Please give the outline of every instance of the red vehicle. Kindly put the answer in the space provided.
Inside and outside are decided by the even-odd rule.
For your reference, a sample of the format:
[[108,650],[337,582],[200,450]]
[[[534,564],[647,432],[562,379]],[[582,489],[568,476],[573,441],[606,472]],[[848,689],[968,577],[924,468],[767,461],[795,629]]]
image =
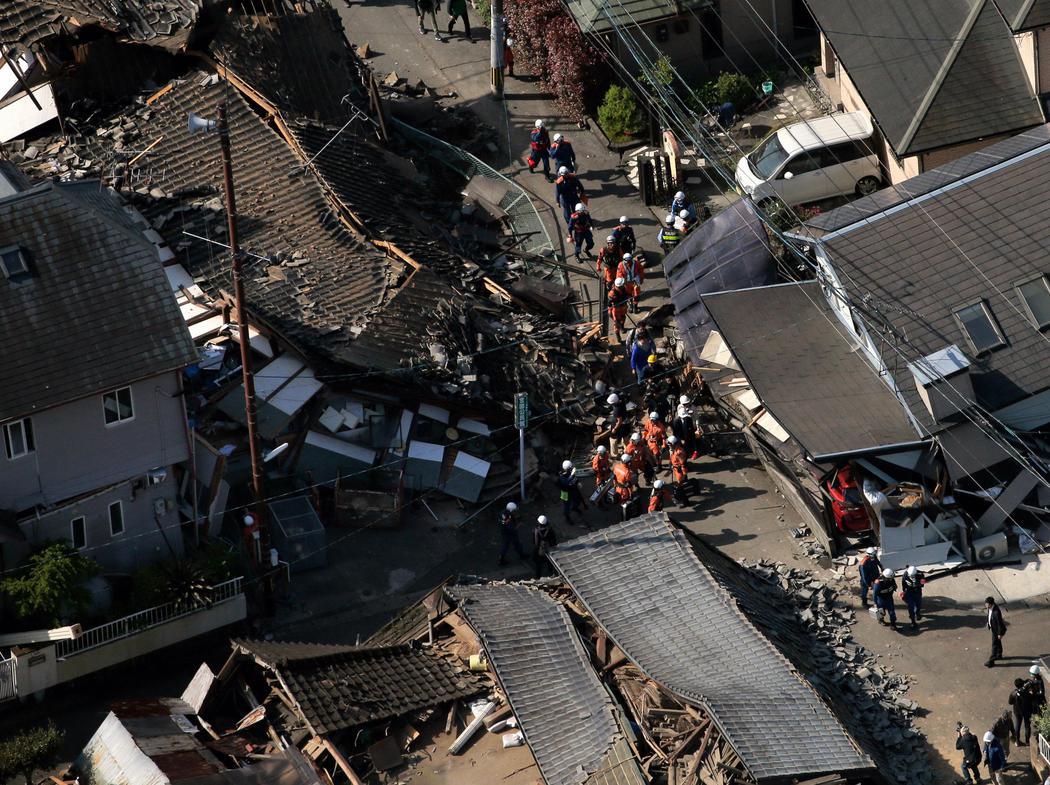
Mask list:
[[832,509],[836,527],[841,532],[848,534],[860,533],[871,529],[871,520],[865,505],[862,491],[854,476],[852,467],[848,465],[838,470],[827,484],[827,489],[832,501]]

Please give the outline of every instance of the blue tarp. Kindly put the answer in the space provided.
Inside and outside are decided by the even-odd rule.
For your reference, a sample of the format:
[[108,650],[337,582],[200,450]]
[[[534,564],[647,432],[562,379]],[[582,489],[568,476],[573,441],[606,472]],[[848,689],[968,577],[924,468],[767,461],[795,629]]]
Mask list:
[[678,247],[664,259],[663,266],[675,312],[675,318],[689,357],[696,363],[712,327],[712,320],[701,299],[704,294],[769,285],[776,282],[776,261],[771,251],[766,232],[751,200],[746,198],[739,200],[692,231]]

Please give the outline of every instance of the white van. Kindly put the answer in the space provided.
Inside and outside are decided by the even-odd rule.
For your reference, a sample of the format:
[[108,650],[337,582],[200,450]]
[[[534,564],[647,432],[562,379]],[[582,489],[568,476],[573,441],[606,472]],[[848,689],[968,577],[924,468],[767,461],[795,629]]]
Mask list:
[[862,112],[853,112],[799,122],[784,127],[770,134],[757,147],[738,162],[735,177],[738,184],[757,204],[777,196],[790,206],[846,194],[868,195],[880,187],[882,180],[878,160],[872,145],[873,126],[868,115]]

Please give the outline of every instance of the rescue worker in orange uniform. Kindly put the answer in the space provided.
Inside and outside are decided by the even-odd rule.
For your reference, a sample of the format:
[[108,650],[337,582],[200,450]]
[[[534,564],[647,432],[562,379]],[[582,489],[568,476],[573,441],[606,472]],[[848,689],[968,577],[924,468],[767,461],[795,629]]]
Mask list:
[[645,278],[645,272],[641,256],[635,256],[630,253],[624,253],[616,271],[616,276],[624,279],[626,287],[631,295],[633,312],[637,313],[641,288]]
[[645,428],[645,438],[648,444],[650,453],[652,454],[657,471],[662,471],[662,453],[667,441],[667,429],[659,413],[655,411],[649,412],[649,420]]
[[629,503],[633,497],[635,490],[636,479],[629,465],[631,459],[630,455],[626,454],[621,455],[620,461],[613,465],[613,472],[615,480],[615,492],[618,500],[622,503]]
[[685,484],[688,478],[687,459],[685,449],[676,436],[671,435],[668,440],[673,481],[675,485],[675,496],[681,504],[687,497]]
[[625,449],[625,453],[631,456],[631,461],[630,465],[636,476],[644,476],[647,482],[651,482],[654,475],[654,462],[650,451],[639,432],[634,432],[631,437]]
[[598,253],[596,264],[596,271],[599,278],[607,287],[612,287],[617,276],[617,267],[619,263],[620,247],[613,235],[609,235],[606,239],[606,244]]
[[617,277],[613,283],[613,288],[608,291],[608,307],[615,334],[618,341],[622,339],[622,334],[625,329],[625,324],[631,297],[623,278]]
[[651,494],[649,499],[647,511],[651,513],[662,511],[665,505],[669,500],[668,492],[663,480],[657,479],[653,484]]
[[[597,447],[595,454],[592,459],[591,466],[594,473],[596,485],[596,492],[600,490],[603,484],[608,480],[612,473],[612,468],[610,459],[607,453],[607,449],[603,444]],[[605,494],[599,494],[597,501],[599,506],[604,506],[604,500]]]

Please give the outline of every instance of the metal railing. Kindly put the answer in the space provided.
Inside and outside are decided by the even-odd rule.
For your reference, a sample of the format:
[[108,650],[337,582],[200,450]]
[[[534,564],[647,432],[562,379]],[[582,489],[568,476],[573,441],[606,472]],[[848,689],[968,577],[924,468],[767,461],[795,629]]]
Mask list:
[[14,657],[6,659],[0,658],[0,702],[6,701],[17,697],[16,666],[16,661]]
[[540,255],[556,253],[556,249],[538,212],[527,192],[511,180],[468,152],[395,119],[391,121],[399,132],[425,146],[443,152],[434,156],[437,161],[457,172],[468,180],[476,176],[499,182],[508,189],[498,205],[504,212],[515,236],[522,239],[518,247],[527,252]]
[[1047,765],[1050,765],[1050,741],[1040,734],[1038,734],[1038,746],[1039,754]]
[[210,603],[199,602],[188,605],[172,602],[150,608],[84,631],[79,637],[73,640],[59,641],[56,645],[56,657],[62,659],[119,640],[160,625],[216,606],[241,594],[243,577],[238,577],[214,586]]

